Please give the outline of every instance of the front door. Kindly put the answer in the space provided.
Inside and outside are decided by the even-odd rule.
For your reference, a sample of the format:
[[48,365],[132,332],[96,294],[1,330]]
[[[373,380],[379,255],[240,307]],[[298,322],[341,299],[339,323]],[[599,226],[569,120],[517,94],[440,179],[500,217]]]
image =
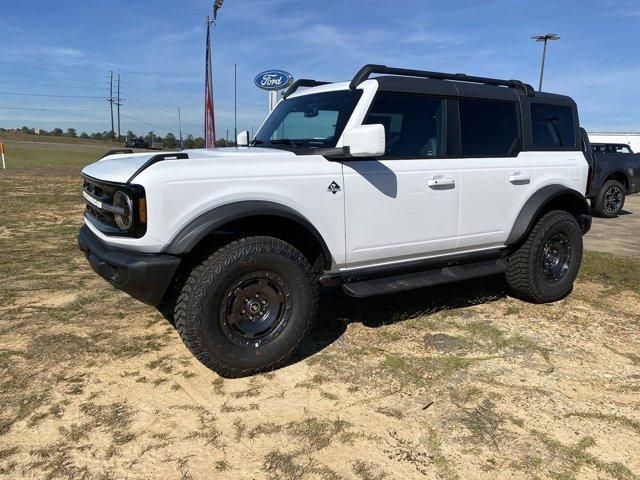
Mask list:
[[344,161],[346,253],[347,268],[398,263],[453,252],[457,245],[460,198],[460,182],[459,159],[445,158],[446,132],[445,100],[427,96],[379,93],[364,123],[384,125],[386,134],[386,152],[382,158]]

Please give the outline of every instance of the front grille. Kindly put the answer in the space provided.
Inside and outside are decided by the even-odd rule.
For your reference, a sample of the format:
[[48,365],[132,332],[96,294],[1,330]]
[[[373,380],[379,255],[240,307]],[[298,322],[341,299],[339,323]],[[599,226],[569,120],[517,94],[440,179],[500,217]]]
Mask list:
[[[85,216],[92,225],[106,235],[140,238],[146,233],[146,222],[140,215],[141,204],[146,208],[144,188],[140,185],[120,184],[101,181],[84,175],[83,192],[85,196],[86,207]],[[133,214],[133,223],[130,229],[125,232],[118,227],[115,219],[114,212],[124,212],[123,208],[113,205],[114,196],[118,190],[126,193],[132,201]]]
[[[116,186],[100,183],[92,179],[91,180],[84,178],[83,191],[95,199],[105,204],[110,205],[113,203],[113,197],[118,188]],[[118,230],[113,213],[101,210],[88,201],[86,201],[86,214],[95,220],[107,227],[106,231],[113,229]]]

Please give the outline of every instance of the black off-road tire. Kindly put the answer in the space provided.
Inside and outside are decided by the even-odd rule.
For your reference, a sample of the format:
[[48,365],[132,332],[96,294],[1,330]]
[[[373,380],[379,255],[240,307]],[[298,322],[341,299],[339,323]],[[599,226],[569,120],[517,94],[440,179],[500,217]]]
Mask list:
[[[175,319],[176,327],[184,343],[202,364],[226,378],[240,377],[271,370],[283,365],[297,348],[310,328],[317,308],[319,290],[317,276],[313,274],[308,261],[296,248],[286,242],[270,237],[247,237],[229,244],[213,253],[191,272],[182,289],[175,307]],[[241,315],[236,315],[236,308],[243,308],[242,302],[251,300],[244,293],[261,288],[269,294],[263,298],[276,305],[279,311],[286,315],[269,336],[256,340],[243,337],[244,330],[238,328],[234,323],[240,317],[244,325],[252,326],[243,309]],[[263,315],[271,315],[269,306]],[[282,303],[271,302],[274,296]],[[256,282],[267,286],[259,287]],[[254,281],[254,275],[260,279]]]
[[[555,210],[547,213],[539,219],[522,245],[513,252],[508,259],[506,277],[508,283],[514,295],[523,300],[535,303],[547,303],[557,301],[565,297],[571,292],[581,264],[583,250],[582,233],[579,225],[574,216],[564,211]],[[557,250],[565,251],[568,245],[569,252],[563,257],[568,259],[568,264],[560,263],[553,264],[545,254]],[[554,269],[564,273],[558,278],[552,275]]]
[[596,215],[607,218],[612,218],[617,217],[621,210],[623,209],[626,197],[626,189],[623,184],[616,180],[608,180],[603,185],[598,195],[592,203],[593,210]]

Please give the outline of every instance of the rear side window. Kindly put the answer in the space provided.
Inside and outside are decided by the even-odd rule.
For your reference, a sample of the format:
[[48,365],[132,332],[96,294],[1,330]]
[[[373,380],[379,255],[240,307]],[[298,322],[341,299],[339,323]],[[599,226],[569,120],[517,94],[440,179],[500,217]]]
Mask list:
[[531,103],[532,131],[533,146],[540,149],[574,149],[576,146],[576,140],[573,110],[570,106],[565,106],[541,104]]
[[385,127],[386,139],[386,151],[383,158],[413,158],[440,157],[444,156],[445,134],[444,114],[445,106],[445,100],[423,96],[382,93],[376,98],[364,124],[381,124]]
[[518,109],[515,103],[468,99],[459,100],[462,156],[480,156],[484,157],[511,156],[517,155],[520,149],[520,144],[518,122]]

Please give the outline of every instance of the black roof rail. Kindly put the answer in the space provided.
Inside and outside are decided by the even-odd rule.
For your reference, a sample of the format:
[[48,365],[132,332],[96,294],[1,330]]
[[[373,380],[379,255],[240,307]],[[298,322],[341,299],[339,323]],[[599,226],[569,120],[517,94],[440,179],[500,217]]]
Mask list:
[[102,159],[108,156],[118,154],[130,154],[134,153],[132,149],[113,149],[108,151],[99,159]]
[[284,100],[287,98],[301,87],[313,87],[326,85],[332,82],[318,81],[310,79],[299,79],[294,82],[287,90],[283,96]]
[[535,89],[530,85],[517,80],[505,80],[492,78],[472,76],[464,74],[455,74],[389,67],[382,65],[369,64],[364,66],[354,77],[349,86],[352,90],[366,80],[373,74],[383,74],[405,76],[446,80],[450,80],[498,86],[505,86],[519,90],[529,96],[535,96]]

